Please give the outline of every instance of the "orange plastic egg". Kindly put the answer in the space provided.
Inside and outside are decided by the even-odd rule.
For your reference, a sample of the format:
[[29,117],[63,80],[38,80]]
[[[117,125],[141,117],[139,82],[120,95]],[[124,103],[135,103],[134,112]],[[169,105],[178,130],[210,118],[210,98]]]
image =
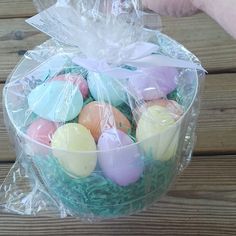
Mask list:
[[78,122],[90,130],[91,134],[97,142],[101,134],[104,130],[112,128],[116,128],[123,131],[123,132],[128,133],[131,131],[131,125],[129,121],[119,110],[112,106],[108,104],[99,102],[91,102],[83,108],[79,116],[79,118]]

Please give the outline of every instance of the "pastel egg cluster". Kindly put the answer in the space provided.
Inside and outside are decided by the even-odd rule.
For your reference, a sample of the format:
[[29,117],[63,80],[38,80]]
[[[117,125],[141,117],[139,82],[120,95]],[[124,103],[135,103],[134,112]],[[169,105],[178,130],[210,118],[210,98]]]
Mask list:
[[[183,107],[173,100],[167,100],[166,96],[176,89],[178,72],[175,68],[157,68],[157,69],[146,71],[147,78],[127,79],[126,84],[120,83],[115,79],[95,73],[89,72],[87,78],[77,74],[64,74],[51,78],[31,91],[28,97],[28,104],[31,111],[39,117],[28,126],[26,133],[34,144],[30,143],[31,149],[35,155],[53,155],[68,174],[73,178],[90,176],[95,171],[100,171],[108,179],[121,186],[127,186],[139,180],[144,171],[146,156],[155,160],[165,161],[171,159],[175,154],[178,144],[179,127],[178,121],[184,112]],[[130,108],[133,117],[129,117],[119,108],[125,104],[130,106],[130,93],[134,95],[131,99],[136,99],[143,100],[143,104]],[[140,145],[134,143],[140,141]]]

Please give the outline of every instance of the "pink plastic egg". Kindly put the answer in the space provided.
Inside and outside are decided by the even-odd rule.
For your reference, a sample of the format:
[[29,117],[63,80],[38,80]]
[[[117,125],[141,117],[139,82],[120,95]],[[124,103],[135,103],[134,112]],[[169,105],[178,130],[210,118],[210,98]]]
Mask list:
[[67,81],[78,87],[78,88],[82,94],[83,98],[85,98],[87,97],[89,92],[88,85],[87,81],[80,75],[70,74],[62,74],[64,75],[60,75],[53,78],[53,80],[62,81]]
[[99,139],[98,144],[98,149],[100,152],[98,157],[100,166],[105,176],[109,178],[114,182],[121,186],[128,186],[128,185],[136,182],[141,176],[143,172],[144,168],[144,164],[140,153],[136,145],[130,145],[134,143],[131,138],[126,134],[118,129],[112,128],[104,131]]
[[159,99],[165,97],[171,92],[175,90],[177,86],[177,78],[178,72],[176,68],[166,67],[159,67],[155,68],[143,69],[143,71],[146,75],[145,77],[135,78],[131,78],[129,81],[129,87],[131,91],[135,94],[138,99],[149,100],[154,100]]
[[[59,124],[39,118],[40,119],[35,120],[28,128],[27,130],[27,134],[30,139],[28,143],[29,147],[27,148],[31,150],[31,153],[44,155],[42,154],[47,154],[48,151],[46,147],[42,146],[44,145],[49,147],[51,146],[51,143],[52,137],[55,132],[59,126]],[[36,141],[37,143],[33,142]],[[39,145],[42,144],[44,144],[43,145]]]

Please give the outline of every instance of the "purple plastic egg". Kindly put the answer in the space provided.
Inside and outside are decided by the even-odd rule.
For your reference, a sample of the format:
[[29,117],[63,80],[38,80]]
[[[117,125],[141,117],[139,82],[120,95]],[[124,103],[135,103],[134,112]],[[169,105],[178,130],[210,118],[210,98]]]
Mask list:
[[98,158],[100,166],[105,176],[110,179],[117,184],[121,186],[128,186],[128,185],[136,182],[140,178],[142,174],[144,169],[144,165],[141,154],[138,149],[137,145],[130,145],[134,143],[131,138],[125,133],[119,130],[113,128],[107,130],[103,132],[98,141],[98,149],[100,152]]
[[131,78],[129,81],[129,86],[132,92],[136,95],[138,99],[142,99],[147,101],[160,99],[161,98],[166,97],[166,96],[177,88],[177,80],[178,72],[176,68],[168,67],[156,67],[158,68],[153,68],[143,69],[143,70],[146,75],[145,77],[135,78]]

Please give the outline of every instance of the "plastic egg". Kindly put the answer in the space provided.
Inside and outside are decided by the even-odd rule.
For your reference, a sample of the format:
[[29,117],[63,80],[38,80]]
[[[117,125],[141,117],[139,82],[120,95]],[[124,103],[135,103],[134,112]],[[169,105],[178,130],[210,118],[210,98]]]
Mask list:
[[[121,186],[127,186],[130,184],[134,183],[139,179],[143,172],[144,164],[140,153],[137,145],[131,145],[133,142],[131,138],[125,133],[119,130],[113,128],[104,131],[99,139],[98,144],[98,150],[102,152],[100,152],[98,158],[100,166],[105,176],[109,178],[116,183]],[[126,146],[130,145],[132,146]]]
[[146,100],[156,100],[165,97],[171,92],[175,90],[177,86],[177,79],[178,73],[177,69],[170,67],[157,67],[155,68],[147,69],[143,69],[143,71],[146,75],[146,77],[135,78],[130,78],[128,83],[130,88],[131,92],[135,94],[137,99]]
[[106,102],[114,106],[118,106],[123,103],[127,101],[126,94],[125,90],[124,89],[121,84],[118,83],[122,81],[117,82],[115,78],[111,78],[108,76],[99,74],[94,72],[90,72],[87,79],[90,92],[93,97],[96,101],[102,102]]
[[72,74],[62,74],[64,75],[60,75],[53,78],[52,81],[66,81],[73,84],[74,85],[79,89],[84,99],[85,98],[87,97],[89,92],[88,87],[87,81],[80,75]]
[[158,100],[150,101],[148,102],[144,105],[135,109],[133,113],[135,117],[136,121],[139,120],[140,117],[145,110],[149,107],[156,105],[167,108],[167,109],[176,121],[183,115],[184,111],[183,107],[176,102],[172,100],[164,99],[160,99]]
[[109,129],[114,127],[126,133],[132,132],[131,131],[131,125],[128,119],[117,109],[108,104],[104,103],[96,102],[91,102],[83,108],[79,116],[79,118],[78,122],[88,128],[96,141],[98,141],[99,138],[101,134],[104,130]]
[[40,117],[51,121],[58,122],[66,122],[72,120],[77,117],[81,110],[83,105],[83,98],[81,92],[72,83],[68,83],[65,81],[52,81],[43,84],[37,87],[29,94],[28,99],[29,106],[32,111]]
[[175,154],[176,154],[179,136],[179,129],[180,129],[179,125],[175,120],[167,108],[155,105],[148,108],[142,115],[138,123],[136,132],[137,140],[140,142],[142,142],[141,145],[147,157],[150,158],[150,157],[157,160],[165,161],[174,158]]
[[[28,136],[32,141],[33,142],[30,141],[27,142],[28,146],[28,153],[30,149],[30,152],[37,155],[38,154],[43,155],[48,153],[49,149],[45,148],[43,145],[50,147],[52,138],[53,135],[59,126],[59,124],[54,123],[50,121],[45,120],[40,118],[41,119],[36,119],[28,128],[26,132]],[[37,143],[34,142],[35,140]],[[42,145],[39,144],[44,144]]]
[[182,116],[184,112],[184,108],[175,101],[166,99],[159,99],[161,100],[152,101],[148,102],[148,106],[150,107],[156,105],[167,108],[167,109],[176,121]]
[[81,125],[73,123],[69,123],[62,126],[57,130],[53,136],[52,141],[53,154],[58,160],[61,165],[67,173],[74,177],[86,177],[90,175],[94,170],[96,166],[97,160],[96,149],[96,145],[94,140],[91,134],[88,129]]

